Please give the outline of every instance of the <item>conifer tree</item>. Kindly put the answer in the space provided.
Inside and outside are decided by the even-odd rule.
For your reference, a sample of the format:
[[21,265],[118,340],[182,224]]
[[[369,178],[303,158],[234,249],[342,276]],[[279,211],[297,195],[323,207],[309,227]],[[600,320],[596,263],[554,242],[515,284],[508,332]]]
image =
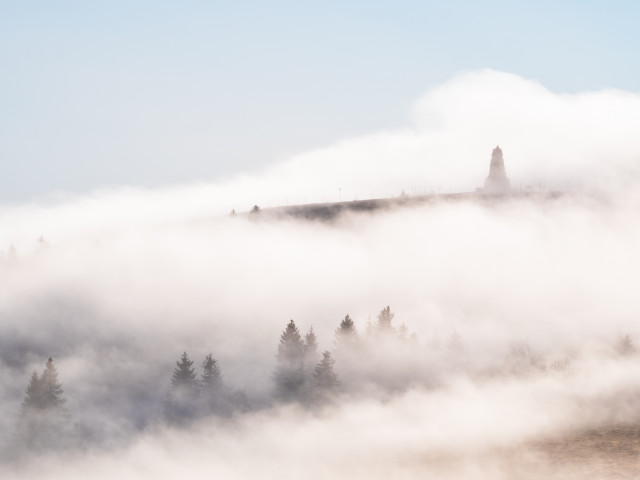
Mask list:
[[210,391],[219,389],[222,385],[222,375],[217,360],[213,359],[211,352],[205,358],[202,364],[202,369],[203,369],[200,380],[200,385],[203,391]]
[[176,367],[173,371],[171,382],[172,389],[196,389],[196,375],[194,369],[192,368],[193,362],[189,359],[188,355],[185,351],[180,358],[180,360],[176,362]]
[[171,387],[168,394],[165,406],[165,415],[170,422],[179,423],[183,423],[188,420],[194,418],[198,412],[198,388],[195,371],[192,367],[193,363],[189,358],[185,351],[176,363],[176,367],[173,371],[171,379]]
[[304,363],[305,347],[298,329],[292,319],[287,325],[281,336],[276,357],[277,361],[277,366],[275,374],[276,390],[276,396],[283,399],[288,400],[293,399],[299,395],[304,382]]
[[338,327],[335,332],[335,337],[334,341],[337,351],[350,352],[354,350],[358,342],[358,334],[354,323],[348,314],[347,314]]
[[30,409],[41,408],[43,407],[42,402],[41,387],[40,378],[35,370],[32,374],[30,381],[25,393],[25,397],[22,403],[22,407],[23,411]]
[[258,205],[254,205],[251,209],[250,212],[251,215],[258,215],[261,213],[261,209]]
[[310,377],[313,372],[313,367],[317,360],[317,350],[318,348],[316,336],[312,325],[306,334],[304,338],[304,355],[303,359],[304,363],[304,377]]
[[201,406],[204,414],[221,413],[229,409],[224,398],[226,391],[223,385],[221,372],[218,363],[211,354],[207,355],[202,363],[202,371],[199,382]]
[[305,351],[308,354],[315,354],[317,351],[317,341],[315,333],[312,325],[305,336]]
[[305,361],[313,361],[313,360],[317,353],[317,341],[315,333],[312,325],[305,336],[304,348],[305,354]]
[[323,355],[321,362],[317,364],[314,370],[314,380],[315,386],[321,390],[326,391],[335,390],[338,385],[337,376],[334,371],[334,367],[335,361],[329,351],[324,351],[322,355]]
[[378,333],[387,334],[393,332],[393,328],[391,323],[395,315],[395,314],[390,311],[390,307],[388,306],[381,310],[377,317],[378,318],[377,329]]
[[304,346],[301,336],[298,329],[293,320],[290,320],[285,329],[281,334],[277,357],[278,363],[296,367],[303,362]]
[[51,357],[46,363],[45,368],[39,380],[39,388],[44,408],[56,408],[61,406],[67,401],[62,396],[63,391],[62,386],[58,381],[58,371]]
[[50,449],[61,448],[72,440],[67,411],[62,407],[66,401],[62,396],[63,392],[62,387],[58,380],[58,372],[53,360],[49,358],[41,375],[34,371],[31,376],[26,391],[16,429],[15,445],[32,449]]

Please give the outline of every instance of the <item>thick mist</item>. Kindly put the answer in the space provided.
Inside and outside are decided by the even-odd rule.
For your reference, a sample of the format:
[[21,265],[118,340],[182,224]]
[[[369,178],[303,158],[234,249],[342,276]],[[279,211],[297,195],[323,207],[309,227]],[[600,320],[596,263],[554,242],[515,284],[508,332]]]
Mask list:
[[[420,141],[450,151],[450,161],[424,159],[425,178],[440,171],[443,179],[473,160],[470,170],[458,170],[467,191],[484,182],[491,147],[473,150],[485,127],[499,129],[503,121],[496,111],[510,106],[508,92],[525,102],[542,97],[558,107],[567,136],[541,137],[545,115],[532,113],[525,122],[539,122],[526,131],[506,130],[505,162],[512,184],[534,183],[543,177],[578,186],[554,197],[543,194],[483,201],[474,198],[441,201],[362,214],[347,213],[329,222],[296,220],[278,215],[226,215],[240,198],[247,209],[261,197],[278,203],[274,188],[318,171],[317,192],[341,157],[363,142],[376,151],[379,139],[397,138],[397,132],[344,142],[325,151],[309,153],[255,177],[213,186],[178,187],[160,192],[125,190],[81,198],[61,197],[51,205],[4,206],[0,211],[0,344],[2,477],[12,478],[80,478],[90,468],[96,477],[143,478],[257,478],[384,478],[541,478],[587,478],[568,463],[550,464],[544,442],[589,429],[637,424],[639,419],[640,365],[632,344],[639,337],[640,204],[631,172],[640,147],[627,129],[637,121],[632,106],[637,96],[612,91],[570,97],[553,95],[536,84],[505,74],[485,72],[461,77],[427,94],[418,106]],[[59,372],[70,422],[83,441],[54,451],[16,451],[15,429],[31,373],[40,371],[52,356]],[[218,361],[227,388],[245,395],[248,407],[228,415],[210,415],[180,426],[166,421],[165,408],[173,369],[185,350],[198,370],[208,352]],[[274,391],[279,337],[292,318],[303,336],[313,327],[319,351],[304,364],[308,375],[327,349],[333,353],[339,386],[331,395],[282,401]],[[373,157],[366,174],[395,194],[410,192],[417,160],[391,141],[388,151],[399,157],[397,177],[384,178],[386,154]],[[578,148],[575,135],[598,131],[594,115],[572,125],[570,121],[601,102],[604,110],[632,112],[620,117],[620,131],[605,129],[600,137],[590,134]],[[351,351],[340,350],[334,333],[347,313],[353,319],[361,343]],[[461,121],[468,109],[491,112],[475,136],[454,140],[468,125]],[[485,98],[476,90],[493,91],[497,100],[476,106],[446,100],[462,88],[470,98]],[[394,314],[392,334],[384,336],[376,330],[379,312],[388,305]],[[344,164],[343,191],[363,180],[348,162],[359,162],[357,155]],[[611,146],[606,163],[584,145]],[[601,167],[603,176],[586,178]],[[472,160],[466,150],[481,152]]]
[[[124,460],[131,476],[144,476],[147,467],[162,472],[166,466],[139,466],[180,440],[197,449],[231,449],[241,463],[243,456],[258,457],[258,465],[236,475],[255,476],[268,464],[275,475],[295,475],[321,447],[326,476],[352,471],[355,476],[393,470],[406,457],[409,478],[428,468],[453,468],[427,458],[436,451],[448,455],[518,444],[536,436],[609,422],[633,422],[639,416],[631,401],[640,387],[639,364],[617,354],[619,335],[637,336],[637,242],[640,232],[637,208],[569,196],[552,201],[512,200],[486,205],[466,201],[403,209],[372,215],[347,215],[332,223],[224,217],[207,221],[112,231],[98,239],[81,238],[58,245],[48,244],[31,253],[3,261],[0,350],[3,374],[4,442],[8,444],[30,373],[52,355],[56,360],[73,421],[82,425],[95,452],[76,461],[109,463]],[[418,339],[402,346],[380,342],[354,361],[335,355],[342,394],[319,413],[296,404],[280,407],[273,397],[275,360],[279,335],[292,317],[304,334],[313,325],[321,350],[334,350],[334,331],[348,312],[362,336],[385,304],[393,308],[395,328],[404,323]],[[252,410],[232,421],[208,419],[189,430],[164,431],[163,405],[176,359],[186,350],[197,366],[209,351],[218,360],[227,384],[246,392]],[[193,467],[202,476],[215,472],[236,477],[229,453]],[[177,469],[193,455],[183,445],[171,468]],[[60,476],[84,470],[74,462],[58,466]],[[299,452],[291,465],[284,455],[294,445]],[[352,438],[339,447],[325,437]],[[449,346],[454,331],[460,335],[459,349]],[[381,462],[380,471],[366,461],[371,454]],[[275,452],[259,449],[263,443],[274,444]],[[524,343],[536,360],[519,350]]]

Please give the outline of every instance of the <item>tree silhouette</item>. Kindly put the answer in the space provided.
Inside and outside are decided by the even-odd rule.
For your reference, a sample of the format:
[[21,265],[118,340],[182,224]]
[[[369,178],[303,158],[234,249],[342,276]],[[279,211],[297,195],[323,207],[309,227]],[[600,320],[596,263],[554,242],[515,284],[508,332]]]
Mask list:
[[40,384],[39,391],[45,408],[55,408],[60,407],[67,401],[61,397],[63,392],[62,386],[58,381],[58,371],[51,357],[49,358],[45,365],[45,369],[42,374],[38,383]]
[[36,371],[34,371],[31,376],[30,381],[25,393],[25,397],[22,403],[22,407],[23,411],[28,409],[43,408],[43,404],[41,390],[41,384],[40,379]]
[[261,213],[261,209],[258,205],[254,205],[251,209],[250,212],[251,215],[257,215]]
[[224,394],[224,387],[222,379],[222,375],[218,363],[211,354],[207,355],[202,363],[202,371],[199,382],[200,390],[200,399],[203,414],[220,413],[226,409]]
[[301,392],[302,387],[304,383],[304,363],[305,347],[298,329],[293,320],[290,320],[285,329],[282,333],[278,347],[278,352],[276,356],[277,364],[275,375],[276,391],[276,396],[285,400],[290,400],[296,398]]
[[71,441],[67,411],[63,408],[66,401],[62,396],[63,390],[58,378],[58,372],[52,358],[48,358],[41,376],[34,371],[31,376],[26,391],[16,429],[15,445],[32,449],[50,449],[61,448]]
[[389,305],[381,310],[377,317],[378,318],[377,329],[378,333],[387,334],[393,332],[392,321],[395,315],[395,314],[391,312]]
[[304,348],[305,354],[305,360],[312,359],[316,355],[318,346],[316,336],[312,325],[305,336]]
[[317,388],[323,391],[328,391],[335,390],[338,385],[338,381],[337,376],[334,371],[334,367],[335,361],[329,351],[324,351],[322,361],[315,366],[313,375],[314,379],[314,383]]
[[343,352],[351,352],[357,347],[358,341],[358,334],[354,323],[348,314],[347,314],[341,322],[338,328],[336,329],[334,341],[336,349]]
[[200,378],[200,386],[203,391],[219,390],[222,385],[222,375],[217,360],[213,359],[211,352],[205,358],[202,364],[203,371]]
[[285,329],[282,333],[280,339],[277,356],[278,363],[288,365],[298,366],[302,362],[304,351],[304,345],[298,329],[294,321],[290,320]]
[[185,351],[176,363],[176,367],[173,371],[171,379],[171,386],[167,398],[165,406],[165,415],[168,421],[176,423],[183,423],[195,417],[198,412],[198,385],[195,372],[192,367],[193,363],[189,358]]
[[36,371],[33,371],[29,384],[25,392],[25,397],[22,404],[23,409],[55,409],[63,406],[66,401],[62,396],[63,392],[62,387],[58,380],[58,372],[52,358],[49,358],[45,364],[45,368],[39,377]]
[[176,367],[173,371],[171,382],[171,386],[175,389],[191,389],[195,390],[197,385],[196,382],[196,375],[194,369],[192,368],[193,362],[189,359],[188,355],[185,351],[180,358],[180,360],[176,362]]

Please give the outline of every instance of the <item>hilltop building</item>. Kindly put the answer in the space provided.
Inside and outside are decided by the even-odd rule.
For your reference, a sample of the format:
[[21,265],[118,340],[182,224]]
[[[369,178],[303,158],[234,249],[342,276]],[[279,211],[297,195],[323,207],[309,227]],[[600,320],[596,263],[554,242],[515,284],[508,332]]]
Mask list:
[[506,174],[506,173],[502,151],[500,147],[496,146],[492,153],[492,156],[490,166],[490,171],[488,177],[486,178],[482,192],[487,193],[508,193],[511,189],[510,182]]

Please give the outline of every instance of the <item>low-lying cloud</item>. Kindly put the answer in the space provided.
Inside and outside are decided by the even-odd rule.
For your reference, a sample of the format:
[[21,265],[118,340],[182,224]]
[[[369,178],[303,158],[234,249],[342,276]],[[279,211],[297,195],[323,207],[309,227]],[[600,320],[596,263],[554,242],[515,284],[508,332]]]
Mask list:
[[[416,105],[416,124],[406,130],[373,134],[295,157],[258,176],[207,185],[146,192],[132,189],[59,200],[52,205],[5,206],[0,209],[0,240],[5,249],[0,269],[0,342],[2,443],[8,452],[15,442],[14,429],[29,378],[52,355],[60,374],[71,422],[82,432],[87,444],[62,452],[25,454],[18,465],[7,460],[3,478],[80,477],[92,465],[98,475],[136,478],[175,476],[253,478],[257,476],[378,478],[392,474],[415,479],[429,471],[443,478],[511,478],[503,460],[530,442],[569,431],[638,422],[633,400],[640,390],[637,358],[621,353],[621,337],[637,338],[640,221],[633,173],[640,146],[633,136],[640,122],[638,95],[609,91],[570,95],[555,95],[534,82],[494,71],[465,74],[427,93]],[[345,214],[329,224],[263,216],[227,216],[229,209],[247,210],[254,202],[264,206],[336,198],[341,187],[343,199],[451,189],[471,191],[485,180],[491,148],[500,143],[513,186],[544,184],[546,188],[572,190],[559,198],[530,197],[478,203],[472,199],[432,203],[369,214]],[[188,426],[167,425],[164,416],[171,373],[184,350],[198,367],[208,352],[218,360],[228,389],[245,392],[250,408],[229,418],[204,417]],[[333,351],[340,385],[338,395],[318,404],[280,402],[273,391],[279,335],[292,318],[303,335],[313,326],[320,350],[306,368],[309,375],[323,350]],[[353,318],[363,345],[349,355],[337,350],[333,334],[346,314]],[[392,326],[408,328],[402,339],[385,340],[375,334],[377,315],[387,304],[395,314]]]

